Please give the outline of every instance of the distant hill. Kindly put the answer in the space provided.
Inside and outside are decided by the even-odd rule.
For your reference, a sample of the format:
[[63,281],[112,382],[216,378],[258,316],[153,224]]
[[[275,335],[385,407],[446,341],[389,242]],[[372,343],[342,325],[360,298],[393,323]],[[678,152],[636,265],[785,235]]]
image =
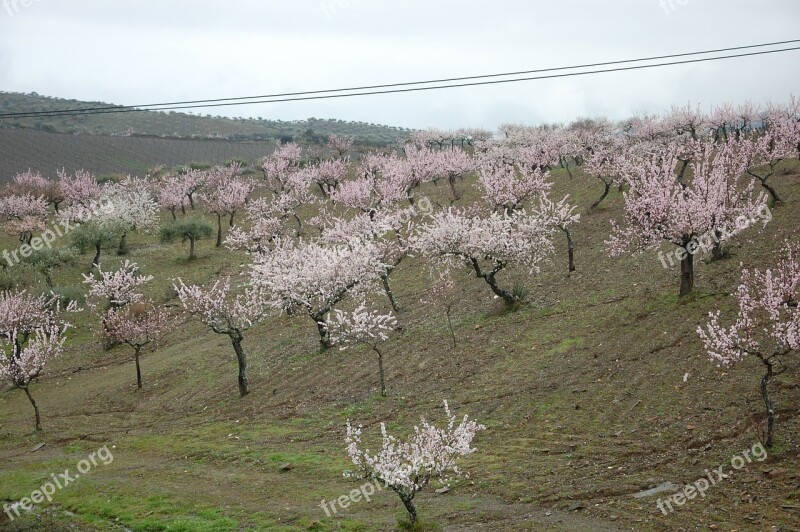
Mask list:
[[[62,167],[70,171],[84,169],[99,174],[130,174],[143,175],[149,168],[163,164],[171,167],[193,163],[220,164],[233,159],[246,161],[253,165],[262,157],[272,152],[278,142],[295,141],[304,145],[323,144],[330,134],[353,136],[360,147],[380,147],[394,144],[408,136],[411,130],[373,124],[317,119],[289,122],[253,119],[238,119],[219,117],[204,117],[174,112],[132,112],[77,116],[60,116],[33,118],[0,119],[0,183],[7,181],[15,174],[30,169],[52,177]],[[52,98],[38,95],[0,92],[0,112],[35,112],[106,106],[110,104]]]
[[[330,134],[353,136],[359,145],[382,146],[394,143],[410,134],[410,129],[358,122],[348,122],[343,120],[310,118],[306,120],[290,121],[225,117],[208,115],[202,116],[176,112],[149,111],[87,115],[83,116],[62,116],[10,119],[0,119],[0,128],[22,128],[61,133],[126,136],[152,136],[176,138],[219,139],[236,141],[293,140],[304,142],[321,142]],[[109,106],[114,104],[63,99],[44,96],[34,93],[27,94],[0,92],[0,113],[13,112],[36,112]]]

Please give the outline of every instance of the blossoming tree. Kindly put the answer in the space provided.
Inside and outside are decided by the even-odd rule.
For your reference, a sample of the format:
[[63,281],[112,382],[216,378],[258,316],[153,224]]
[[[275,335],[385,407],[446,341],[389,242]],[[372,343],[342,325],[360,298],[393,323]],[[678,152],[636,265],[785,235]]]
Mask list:
[[171,327],[171,316],[167,310],[156,305],[151,301],[142,301],[119,308],[112,308],[107,311],[104,317],[105,333],[111,342],[128,344],[134,351],[134,358],[136,367],[137,385],[138,389],[142,389],[142,376],[140,364],[140,356],[142,349],[151,344],[158,344]]
[[299,312],[305,313],[316,325],[320,336],[320,346],[323,351],[331,347],[330,335],[325,326],[325,316],[349,294],[364,294],[373,291],[386,266],[381,259],[381,249],[372,241],[355,241],[348,245],[331,246],[320,243],[300,241],[296,243],[284,241],[276,244],[275,249],[256,257],[252,269],[253,286],[266,292],[271,307],[292,314]]
[[720,311],[710,313],[710,320],[705,328],[698,326],[698,332],[710,357],[721,365],[729,366],[747,357],[753,357],[759,360],[766,370],[759,385],[767,416],[766,446],[771,447],[773,443],[773,432],[775,413],[769,393],[769,386],[774,377],[786,371],[788,367],[783,361],[786,356],[800,350],[800,246],[787,244],[780,252],[780,258],[775,268],[764,270],[744,270],[736,294],[739,310],[735,320],[728,328],[720,324]]
[[325,322],[325,326],[329,333],[332,344],[339,345],[342,351],[349,347],[360,344],[368,345],[377,355],[379,371],[381,396],[386,397],[386,389],[383,359],[383,354],[378,347],[381,342],[388,340],[390,334],[397,326],[397,322],[392,314],[383,314],[377,311],[367,311],[366,303],[362,303],[353,312],[346,312],[335,309],[332,316],[328,317]]
[[514,264],[528,268],[531,273],[538,271],[540,263],[554,251],[550,237],[551,231],[547,219],[536,213],[517,212],[510,214],[494,212],[485,217],[451,208],[433,215],[431,221],[420,226],[412,241],[413,247],[423,255],[435,261],[438,266],[449,268],[463,264],[471,268],[477,277],[483,279],[495,294],[510,306],[519,302],[520,296],[500,286],[495,276],[507,267]]
[[[44,295],[34,296],[23,292],[3,292],[0,296],[0,377],[8,381],[15,387],[24,391],[34,410],[35,416],[35,431],[41,431],[41,420],[39,408],[30,391],[30,383],[39,376],[47,363],[62,353],[66,330],[71,326],[61,319],[57,301]],[[67,310],[75,310],[73,306]]]
[[240,395],[242,398],[249,393],[249,383],[247,373],[247,356],[243,347],[244,333],[268,317],[268,307],[262,299],[259,291],[249,288],[236,292],[231,287],[230,277],[216,282],[209,288],[205,289],[195,285],[187,285],[179,278],[175,289],[186,313],[197,318],[217,334],[227,335],[231,341],[238,362],[238,384]]
[[346,436],[347,452],[358,471],[346,473],[351,477],[376,480],[383,483],[400,497],[408,513],[412,527],[417,521],[417,512],[413,501],[416,495],[420,492],[433,480],[446,484],[456,477],[465,475],[456,463],[457,459],[471,454],[478,450],[471,446],[475,435],[486,427],[471,420],[465,415],[459,423],[447,404],[444,400],[444,410],[447,417],[447,428],[439,428],[422,418],[420,426],[415,426],[414,431],[405,442],[388,434],[385,423],[381,423],[382,445],[378,454],[371,454],[368,448],[362,449],[362,426],[353,426],[348,420]]

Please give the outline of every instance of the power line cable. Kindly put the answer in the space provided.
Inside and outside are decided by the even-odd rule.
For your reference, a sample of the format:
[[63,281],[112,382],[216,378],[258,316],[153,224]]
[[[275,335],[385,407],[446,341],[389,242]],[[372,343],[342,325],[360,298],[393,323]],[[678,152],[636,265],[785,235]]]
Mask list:
[[[800,50],[800,46],[779,49],[669,62],[605,69],[498,80],[479,81],[453,84],[387,90],[314,95],[320,93],[333,91],[313,91],[287,94],[310,95],[297,97],[261,99],[253,101],[229,101],[244,99],[240,98],[209,100],[197,100],[201,102],[221,102],[186,105],[178,105],[153,109],[146,109],[130,106],[121,106],[109,108],[81,109],[55,111],[27,112],[0,114],[0,118],[24,118],[54,116],[75,116],[132,112],[159,111],[235,106],[268,103],[277,103],[328,99],[375,95],[404,93],[467,87],[491,85],[571,77],[614,72],[618,72],[697,63],[737,58],[757,56]],[[427,83],[431,82],[412,82],[404,84],[395,84],[386,86],[398,86]],[[542,71],[564,70],[579,67],[560,67],[556,69],[543,69]],[[465,78],[463,79],[475,79],[491,77],[496,75],[488,75]],[[635,61],[627,60],[618,62],[608,62],[614,64]],[[336,89],[335,91],[356,90],[354,89]]]
[[[273,94],[254,96],[210,99],[168,102],[164,103],[121,106],[113,106],[67,109],[56,111],[42,111],[43,114],[53,114],[67,112],[84,112],[97,110],[124,109],[141,109],[153,107],[166,107],[247,100],[280,98],[296,96],[380,89],[427,84],[459,82],[487,78],[505,77],[586,68],[593,68],[618,64],[626,64],[637,62],[651,61],[717,53],[797,43],[800,39],[789,40],[708,50],[613,61],[521,71],[438,79],[432,80],[362,86],[343,88]],[[20,113],[1,113],[0,117],[11,117],[29,114],[22,112]]]

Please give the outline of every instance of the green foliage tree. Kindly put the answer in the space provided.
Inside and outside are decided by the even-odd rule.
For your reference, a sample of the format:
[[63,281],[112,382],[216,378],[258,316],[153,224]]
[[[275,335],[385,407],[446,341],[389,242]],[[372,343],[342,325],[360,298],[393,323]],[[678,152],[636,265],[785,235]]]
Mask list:
[[75,265],[77,262],[77,254],[73,248],[45,248],[40,250],[35,250],[27,257],[23,258],[23,262],[30,265],[34,271],[44,276],[47,286],[52,289],[54,285],[51,277],[53,270],[62,267]]
[[76,249],[82,254],[89,250],[94,250],[95,254],[89,267],[90,271],[99,265],[101,253],[103,249],[108,249],[116,246],[122,236],[123,228],[117,223],[102,223],[92,221],[79,225],[70,234],[70,238],[71,246]]
[[208,222],[200,218],[186,218],[180,220],[174,221],[162,227],[161,232],[161,239],[162,243],[170,243],[180,238],[183,242],[188,240],[190,244],[189,253],[189,260],[195,259],[195,245],[197,240],[210,237],[214,232],[213,226]]

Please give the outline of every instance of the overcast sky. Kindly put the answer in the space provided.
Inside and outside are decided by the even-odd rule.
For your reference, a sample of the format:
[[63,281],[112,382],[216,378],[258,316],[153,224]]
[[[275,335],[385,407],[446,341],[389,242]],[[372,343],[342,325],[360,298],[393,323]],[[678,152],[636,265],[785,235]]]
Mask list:
[[[254,95],[534,69],[718,48],[800,38],[800,0],[672,0],[672,8],[666,0],[401,0],[215,0],[0,0],[0,90],[127,104]],[[469,126],[493,128],[502,123],[567,122],[580,116],[605,116],[618,120],[639,112],[662,112],[691,100],[706,108],[725,101],[785,102],[791,93],[800,94],[800,50],[773,55],[629,72],[428,92],[319,101],[256,105],[200,111],[231,116],[262,116],[269,119],[340,118],[416,128]]]

